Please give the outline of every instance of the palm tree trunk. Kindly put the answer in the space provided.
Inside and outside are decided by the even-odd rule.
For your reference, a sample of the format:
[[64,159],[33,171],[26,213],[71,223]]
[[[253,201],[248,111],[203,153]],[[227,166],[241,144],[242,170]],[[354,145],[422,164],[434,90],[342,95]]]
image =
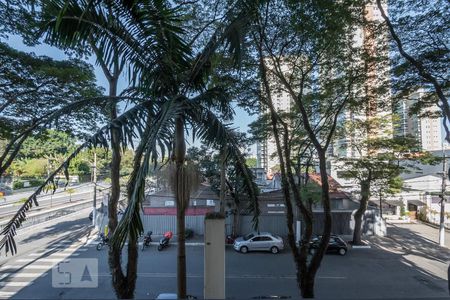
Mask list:
[[225,175],[226,165],[226,152],[223,148],[220,154],[221,165],[220,170],[220,212],[223,216],[225,213],[225,189],[226,191],[225,184],[225,179],[226,173]]
[[178,244],[177,267],[177,290],[179,299],[185,299],[187,294],[186,281],[186,261],[185,238],[185,212],[189,199],[189,190],[186,185],[185,174],[185,163],[186,147],[184,133],[184,121],[181,116],[176,119],[175,138],[175,143],[174,158],[176,166],[175,183],[175,192],[177,204],[177,226]]
[[370,180],[366,180],[361,182],[361,198],[360,205],[358,209],[355,213],[354,216],[355,226],[353,236],[353,244],[358,245],[362,243],[361,239],[362,231],[362,218],[364,215],[367,208],[368,202],[370,195]]

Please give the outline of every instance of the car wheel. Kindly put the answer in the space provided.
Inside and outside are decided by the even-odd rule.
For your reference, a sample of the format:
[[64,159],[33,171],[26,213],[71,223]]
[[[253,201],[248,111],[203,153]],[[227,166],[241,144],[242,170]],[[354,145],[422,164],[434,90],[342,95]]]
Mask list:
[[96,248],[99,252],[103,247],[103,243],[101,242],[99,243],[98,244]]
[[248,248],[246,246],[242,246],[240,249],[240,252],[245,254],[246,253],[248,252]]
[[277,254],[279,251],[278,247],[274,246],[269,250],[274,254]]
[[340,248],[338,252],[339,254],[343,256],[344,255],[346,254],[347,250],[344,248]]

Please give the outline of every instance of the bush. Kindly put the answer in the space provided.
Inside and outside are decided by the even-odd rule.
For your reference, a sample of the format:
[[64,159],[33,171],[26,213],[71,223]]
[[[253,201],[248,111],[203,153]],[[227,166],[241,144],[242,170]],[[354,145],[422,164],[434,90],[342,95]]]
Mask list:
[[21,181],[14,181],[13,184],[13,189],[19,189],[24,188],[24,183]]
[[37,187],[42,185],[42,184],[46,181],[42,179],[32,178],[33,179],[22,180],[18,180],[13,182],[13,189],[20,189],[25,188],[24,183],[26,180],[29,184],[28,188],[29,187]]
[[423,206],[418,212],[418,219],[424,222],[427,222],[428,220],[427,216],[428,214],[428,208],[427,206]]
[[404,205],[402,204],[400,208],[400,215],[403,217],[407,215],[406,210]]

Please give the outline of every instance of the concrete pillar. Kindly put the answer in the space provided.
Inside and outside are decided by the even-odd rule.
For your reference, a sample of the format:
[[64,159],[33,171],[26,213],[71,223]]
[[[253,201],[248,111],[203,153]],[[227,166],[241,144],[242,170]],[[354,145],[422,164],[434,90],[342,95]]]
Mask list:
[[205,232],[204,236],[205,240],[204,259],[204,299],[225,299],[225,218],[216,215],[213,217],[205,217]]

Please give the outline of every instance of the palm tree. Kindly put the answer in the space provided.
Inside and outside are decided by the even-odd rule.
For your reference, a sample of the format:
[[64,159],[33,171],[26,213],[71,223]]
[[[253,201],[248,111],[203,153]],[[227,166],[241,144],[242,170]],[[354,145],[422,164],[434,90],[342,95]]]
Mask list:
[[[117,128],[122,146],[130,143],[136,135],[141,139],[136,152],[133,171],[128,186],[128,209],[114,233],[112,247],[118,254],[128,238],[128,262],[125,275],[122,270],[120,257],[110,266],[113,274],[113,284],[118,298],[133,298],[137,271],[137,240],[143,229],[140,213],[141,204],[144,198],[145,178],[154,162],[167,153],[172,153],[172,160],[176,168],[175,178],[179,243],[178,252],[178,297],[186,298],[186,272],[184,234],[184,216],[189,197],[189,187],[186,183],[185,149],[186,145],[184,133],[187,128],[192,129],[196,136],[217,149],[227,149],[228,157],[236,162],[237,172],[243,179],[252,203],[256,227],[259,210],[256,202],[257,190],[239,147],[239,142],[232,130],[222,123],[222,119],[230,115],[229,99],[224,86],[212,86],[208,76],[213,68],[212,57],[226,45],[237,63],[239,58],[241,34],[257,12],[259,1],[241,0],[229,9],[201,51],[196,54],[192,46],[194,41],[186,42],[187,33],[183,30],[179,9],[170,8],[168,3],[156,1],[108,2],[107,9],[109,17],[115,16],[112,21],[105,17],[105,8],[87,3],[83,6],[78,5],[79,1],[67,1],[58,15],[55,25],[58,29],[52,38],[64,38],[67,45],[74,44],[81,35],[94,36],[98,41],[98,51],[108,58],[114,57],[111,51],[117,51],[128,65],[133,80],[139,84],[140,92],[148,98],[113,120],[73,153],[55,172],[60,172],[83,147],[101,144],[108,147],[106,131]],[[15,252],[14,237],[18,228],[36,199],[42,188],[38,189],[26,202],[1,233],[5,235],[0,244],[0,248],[6,245],[6,249]],[[55,177],[52,173],[44,186]],[[74,34],[67,28],[78,28]],[[90,14],[92,8],[96,15]],[[68,14],[74,11],[79,14]]]

